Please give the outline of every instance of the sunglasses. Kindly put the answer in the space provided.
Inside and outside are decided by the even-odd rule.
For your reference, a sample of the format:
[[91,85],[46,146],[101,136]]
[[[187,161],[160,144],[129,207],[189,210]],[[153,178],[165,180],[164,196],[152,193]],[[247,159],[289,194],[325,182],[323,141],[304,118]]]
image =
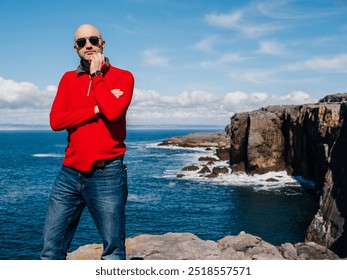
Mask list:
[[92,37],[82,38],[78,38],[76,41],[77,46],[81,48],[82,48],[86,45],[87,39],[88,39],[90,43],[94,46],[97,46],[99,43],[100,38],[96,36],[90,36]]

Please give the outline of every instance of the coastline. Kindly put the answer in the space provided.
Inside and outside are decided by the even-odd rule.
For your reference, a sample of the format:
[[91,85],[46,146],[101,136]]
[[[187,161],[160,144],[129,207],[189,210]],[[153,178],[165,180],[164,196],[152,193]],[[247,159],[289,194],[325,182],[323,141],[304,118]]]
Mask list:
[[[201,239],[193,233],[177,233],[169,232],[165,234],[144,234],[132,237],[127,239],[127,259],[162,260],[256,260],[336,260],[341,259],[334,252],[325,247],[314,242],[284,243],[278,246],[272,245],[256,235],[241,232],[237,235],[228,235],[216,241]],[[228,150],[230,143],[223,132],[201,132],[167,138],[156,146],[161,147],[177,147],[191,149],[198,149],[206,153],[206,157],[196,159],[199,166],[195,165],[183,166],[181,172],[177,174],[178,178],[186,179],[214,180],[219,176],[221,181],[228,183],[226,178],[232,176],[241,176],[243,183],[247,183],[251,186],[257,182],[268,188],[275,185],[283,191],[283,187],[296,188],[302,188],[301,184],[290,176],[286,176],[286,171],[255,175],[248,175],[242,172],[232,174],[232,170],[228,167],[230,159],[222,153],[218,157],[217,150]],[[102,251],[102,244],[91,244],[80,247],[68,255],[68,259],[72,260],[99,259]],[[221,172],[212,177],[198,171],[212,165],[216,168],[227,167],[228,172]],[[280,179],[284,185],[278,187]],[[200,169],[189,170],[194,166]],[[253,177],[254,181],[249,179]],[[260,178],[264,178],[261,182]]]
[[[317,201],[319,208],[307,230],[306,241],[312,241],[331,249],[341,257],[347,257],[347,207],[346,199],[347,195],[346,180],[347,162],[346,164],[347,150],[346,146],[347,138],[347,94],[338,94],[328,96],[313,104],[278,106],[270,106],[249,112],[237,113],[231,117],[230,122],[225,129],[226,137],[230,137],[230,145],[220,146],[218,142],[214,139],[218,159],[218,150],[223,150],[225,155],[229,155],[228,166],[221,170],[228,176],[236,172],[243,172],[249,175],[264,174],[271,172],[285,171],[291,176],[298,176],[310,182],[309,186],[321,197]],[[193,143],[197,147],[196,140],[192,141],[189,136],[185,138],[173,138],[163,141],[163,144],[189,146]],[[209,168],[208,163],[201,168],[194,166],[187,167],[185,171],[196,171],[201,174],[208,173],[207,177],[216,177],[220,175]],[[206,136],[204,136],[200,143],[206,143]],[[184,173],[178,176],[185,177]],[[211,134],[211,138],[216,136]]]

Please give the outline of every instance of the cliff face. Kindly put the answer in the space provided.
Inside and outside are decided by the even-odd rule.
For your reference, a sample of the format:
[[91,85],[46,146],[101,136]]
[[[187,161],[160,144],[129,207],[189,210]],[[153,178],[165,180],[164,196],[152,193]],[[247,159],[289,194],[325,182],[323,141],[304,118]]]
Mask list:
[[[235,114],[226,129],[231,138],[230,155],[230,164],[233,171],[241,171],[251,174],[259,174],[271,171],[287,170],[289,174],[314,181],[318,192],[321,196],[320,201],[320,209],[308,229],[307,240],[314,241],[331,249],[342,257],[347,257],[347,233],[346,228],[347,206],[346,200],[347,190],[347,134],[346,113],[347,109],[342,97],[329,96],[320,103],[295,106],[272,106],[251,112]],[[326,103],[326,101],[339,101],[336,103]]]

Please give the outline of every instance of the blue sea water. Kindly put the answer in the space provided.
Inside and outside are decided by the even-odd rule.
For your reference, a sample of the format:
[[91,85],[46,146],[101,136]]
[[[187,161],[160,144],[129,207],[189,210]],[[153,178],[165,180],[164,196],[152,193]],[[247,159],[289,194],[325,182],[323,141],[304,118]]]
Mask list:
[[[317,210],[317,197],[283,172],[267,174],[260,176],[247,176],[243,174],[224,175],[214,179],[206,179],[188,171],[182,179],[176,176],[185,165],[198,164],[198,158],[211,152],[200,149],[189,149],[169,147],[161,147],[156,144],[171,136],[184,135],[193,132],[210,130],[196,129],[129,129],[126,143],[128,148],[125,160],[128,166],[129,196],[127,207],[127,237],[143,234],[163,234],[169,232],[191,232],[203,239],[217,240],[227,235],[237,235],[241,231],[256,235],[276,246],[286,242],[296,243],[303,241],[308,226]],[[1,238],[0,259],[38,259],[42,246],[42,231],[50,189],[61,164],[66,143],[66,133],[46,131],[0,131],[0,234]],[[83,244],[102,243],[87,210],[85,210],[70,250],[74,250]],[[276,178],[275,182],[266,181],[269,177]]]

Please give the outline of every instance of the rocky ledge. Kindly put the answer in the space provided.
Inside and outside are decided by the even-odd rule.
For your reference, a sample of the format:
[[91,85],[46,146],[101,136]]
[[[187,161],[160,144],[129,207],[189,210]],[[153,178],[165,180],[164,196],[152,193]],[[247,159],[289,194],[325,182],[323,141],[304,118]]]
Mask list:
[[194,147],[217,148],[224,148],[230,146],[230,137],[226,133],[222,132],[214,132],[212,133],[208,132],[203,133],[194,133],[183,136],[175,136],[165,140],[158,146],[167,145],[177,146],[184,147]]
[[[340,259],[337,255],[325,247],[313,242],[298,243],[294,245],[290,243],[286,243],[279,246],[275,246],[268,243],[256,236],[242,232],[236,236],[227,236],[215,242],[210,240],[205,241],[190,233],[169,233],[162,235],[141,235],[127,239],[126,243],[127,251],[127,259],[160,260],[321,260],[326,259],[333,260]],[[68,259],[73,260],[97,260],[101,258],[102,244],[92,244],[80,247],[75,251],[68,254]]]
[[200,176],[212,178],[216,177],[220,174],[227,174],[231,172],[230,168],[224,163],[229,161],[230,155],[230,136],[223,132],[204,132],[202,133],[194,133],[182,136],[175,136],[165,140],[158,145],[161,146],[176,146],[190,148],[205,148],[210,154],[203,156],[198,159],[199,166],[194,164],[192,165],[184,166],[181,173],[177,174],[177,177],[183,177],[185,176],[184,172],[190,172],[192,171],[198,173]]

